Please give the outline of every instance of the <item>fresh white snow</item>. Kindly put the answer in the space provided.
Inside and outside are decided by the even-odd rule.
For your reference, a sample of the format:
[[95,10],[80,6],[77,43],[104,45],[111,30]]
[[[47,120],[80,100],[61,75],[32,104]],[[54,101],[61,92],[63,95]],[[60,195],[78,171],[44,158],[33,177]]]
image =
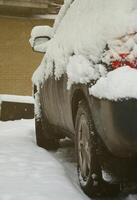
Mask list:
[[53,34],[52,28],[49,26],[36,26],[32,29],[31,33],[31,37],[32,39],[36,37],[47,36],[51,38]]
[[62,5],[60,10],[55,20],[53,28],[54,29],[54,33],[55,33],[60,23],[65,15],[67,11],[71,5],[71,3],[75,0],[64,0],[64,4]]
[[[34,124],[34,120],[20,120],[16,121],[0,122],[0,200],[65,200],[90,200],[80,189],[77,177],[76,169],[76,165],[74,157],[74,148],[70,146],[67,140],[63,143],[61,148],[55,152],[49,152],[41,148],[36,145],[35,137]],[[113,200],[137,200],[137,195],[130,195],[122,198],[110,198]]]
[[90,62],[88,62],[90,61],[83,56],[81,55],[75,55],[71,57],[70,56],[69,62],[67,66],[68,83],[68,89],[70,89],[71,85],[74,83],[87,83],[91,81],[91,76],[93,80],[98,78],[98,74],[96,74],[94,69]]
[[90,94],[101,99],[102,98],[108,99],[111,100],[117,100],[123,98],[136,98],[137,100],[137,70],[129,67],[127,66],[123,66],[123,67],[116,69],[115,70],[108,73],[106,77],[103,77],[98,80],[96,84],[89,89]]
[[[79,73],[79,69],[73,70],[71,66],[68,71],[68,66],[70,66],[71,60],[74,60],[73,55],[75,55],[80,58],[82,56],[85,60],[87,59],[86,63],[89,62],[91,67],[94,63],[94,67],[99,67],[96,65],[101,58],[102,53],[106,45],[106,43],[129,33],[134,33],[137,29],[137,25],[136,21],[137,17],[137,1],[135,0],[95,0],[75,0],[74,2],[71,0],[66,0],[59,13],[55,21],[53,28],[53,37],[48,43],[46,53],[39,68],[35,73],[33,77],[33,83],[37,85],[42,82],[50,76],[54,72],[56,78],[59,79],[63,74],[68,72],[68,89],[72,84],[82,80],[82,82],[86,83],[93,78],[92,68],[87,70],[90,71],[89,75],[84,76]],[[79,66],[80,60],[77,59],[77,64],[75,67]],[[78,76],[72,75],[76,70]],[[83,71],[87,69],[87,65],[83,67]]]
[[133,0],[115,0],[117,1],[109,0],[104,1],[100,0],[75,0],[72,4],[68,10],[66,14],[60,23],[53,38],[50,42],[47,49],[45,64],[46,68],[44,73],[49,75],[52,71],[53,67],[53,62],[54,60],[55,72],[55,77],[60,78],[62,74],[66,72],[66,67],[69,61],[69,57],[73,54],[78,55],[82,55],[90,59],[92,62],[97,63],[108,40],[110,40],[116,37],[119,37],[128,32],[132,31],[137,27],[137,23],[130,23],[137,18],[137,3]]
[[0,122],[0,200],[58,200],[68,200],[72,199],[79,200],[88,200],[88,197],[85,196],[80,189],[77,182],[72,182],[71,175],[74,181],[74,168],[71,172],[73,173],[69,175],[69,171],[65,171],[65,170],[61,161],[58,157],[60,157],[60,153],[59,150],[56,154],[50,153],[43,149],[38,147],[35,142],[34,124],[34,120],[20,120],[18,121]]
[[32,29],[31,33],[31,37],[29,41],[30,42],[32,49],[33,47],[35,51],[39,51],[45,53],[48,46],[49,37],[50,38],[52,38],[53,34],[53,29],[49,26],[36,26]]
[[26,96],[12,95],[4,94],[0,94],[0,102],[4,101],[11,102],[27,103],[33,104],[34,102],[34,100],[32,96]]
[[67,71],[68,79],[67,88],[70,89],[71,85],[74,83],[80,83],[85,84],[83,83],[88,83],[92,80],[95,80],[102,76],[105,76],[106,74],[106,69],[103,65],[99,64],[94,65],[85,57],[81,55],[75,55],[71,57],[70,58],[67,67]]

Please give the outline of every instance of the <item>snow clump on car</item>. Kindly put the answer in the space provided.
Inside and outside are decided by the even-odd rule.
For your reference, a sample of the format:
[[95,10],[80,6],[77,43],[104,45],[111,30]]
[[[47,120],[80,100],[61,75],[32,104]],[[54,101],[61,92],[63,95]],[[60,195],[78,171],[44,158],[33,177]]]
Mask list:
[[120,99],[125,98],[123,99],[136,98],[137,100],[137,86],[136,88],[137,82],[137,70],[129,67],[128,66],[124,66],[108,73],[106,77],[103,77],[98,80],[96,84],[89,89],[90,94],[100,99],[105,98],[103,99],[116,100]]

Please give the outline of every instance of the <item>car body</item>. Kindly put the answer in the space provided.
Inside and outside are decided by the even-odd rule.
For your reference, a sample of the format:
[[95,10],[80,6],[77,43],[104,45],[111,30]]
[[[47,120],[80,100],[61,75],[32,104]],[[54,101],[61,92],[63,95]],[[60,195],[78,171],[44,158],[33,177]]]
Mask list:
[[[34,97],[39,100],[39,109],[41,113],[41,117],[35,117],[37,122],[41,118],[43,126],[47,127],[51,130],[47,137],[48,138],[57,139],[67,137],[65,136],[72,138],[75,142],[76,138],[77,127],[80,123],[86,128],[84,120],[88,120],[93,119],[94,127],[99,139],[95,139],[98,146],[95,151],[100,150],[103,145],[103,151],[109,155],[109,159],[114,158],[115,162],[115,167],[119,166],[118,162],[126,163],[130,160],[136,160],[137,154],[137,100],[133,95],[129,96],[120,96],[116,99],[110,99],[103,96],[101,98],[97,95],[90,94],[89,90],[102,78],[106,79],[106,76],[101,75],[96,79],[88,80],[86,83],[78,81],[73,83],[69,89],[67,89],[68,80],[68,76],[67,72],[62,73],[61,76],[57,76],[56,67],[56,62],[53,63],[52,73],[42,81],[36,81],[38,75],[35,74],[34,89]],[[109,63],[108,62],[108,57],[111,52],[112,44],[105,43],[104,49],[101,53],[101,58],[97,62],[98,65],[103,65],[105,69],[106,74],[114,70],[118,71],[120,67],[127,65],[129,66],[127,70],[136,70],[136,62],[126,60],[129,54],[126,52],[118,53],[120,60],[118,60],[111,55]],[[59,33],[63,34],[59,25],[63,23],[63,18],[70,19],[70,23],[72,23],[70,16],[70,9],[74,10],[75,6],[72,6],[79,2],[77,1],[67,1],[62,10],[62,16],[57,28],[57,21],[54,26],[54,34],[45,34],[46,39],[52,37],[52,41],[53,43]],[[125,42],[125,38],[136,37],[136,31],[129,33],[122,34],[124,33],[117,34],[116,40]],[[90,196],[89,186],[94,185],[90,183],[84,184],[81,183],[82,189]],[[87,116],[79,122],[79,116],[82,116],[82,113],[85,113],[88,108],[88,112]],[[33,34],[33,40],[41,38],[37,35]],[[76,52],[72,52],[69,56],[75,56]],[[49,52],[47,52],[46,59],[50,58]],[[105,61],[106,52],[110,52],[107,55],[107,62]],[[81,3],[83,6],[87,4],[87,1]],[[40,144],[37,138],[38,145],[45,147],[41,144]],[[36,123],[36,130],[40,125]],[[66,23],[66,30],[68,27]],[[94,179],[92,173],[92,180]],[[91,63],[95,63],[95,59],[94,61]],[[78,116],[76,115],[81,112]],[[108,160],[105,161],[107,164]],[[54,59],[54,52],[53,57]]]
[[55,80],[54,77],[47,80],[41,89],[41,102],[42,110],[44,110],[43,114],[46,120],[53,126],[60,130],[64,130],[68,137],[75,137],[75,120],[76,114],[78,107],[79,101],[83,98],[85,98],[89,104],[90,110],[93,116],[96,129],[102,139],[109,150],[112,154],[118,157],[132,157],[136,156],[137,152],[137,138],[136,134],[137,130],[136,115],[137,103],[137,101],[134,99],[114,101],[110,101],[105,99],[101,100],[90,95],[89,94],[87,86],[80,84],[72,86],[71,90],[66,90],[67,81],[67,77],[63,76],[60,80]]

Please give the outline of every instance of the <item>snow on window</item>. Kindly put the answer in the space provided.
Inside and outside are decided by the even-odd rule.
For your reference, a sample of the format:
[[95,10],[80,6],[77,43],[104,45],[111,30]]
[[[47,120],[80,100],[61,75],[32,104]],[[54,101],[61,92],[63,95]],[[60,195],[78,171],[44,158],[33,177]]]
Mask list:
[[132,98],[136,98],[137,100],[137,86],[136,88],[137,82],[137,70],[129,67],[128,66],[124,66],[108,73],[106,77],[103,77],[98,80],[96,84],[89,89],[90,94],[101,99],[103,98],[106,99],[113,100],[117,100],[123,98],[127,98],[125,99]]

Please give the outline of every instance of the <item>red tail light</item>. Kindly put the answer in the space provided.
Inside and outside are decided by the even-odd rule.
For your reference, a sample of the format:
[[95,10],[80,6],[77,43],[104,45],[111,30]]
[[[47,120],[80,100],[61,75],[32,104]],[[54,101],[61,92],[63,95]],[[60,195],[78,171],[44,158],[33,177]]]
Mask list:
[[137,70],[137,57],[135,60],[131,61],[127,60],[127,56],[130,54],[127,53],[121,53],[123,54],[119,54],[119,55],[121,59],[119,60],[112,61],[111,64],[112,68],[116,69],[117,68],[124,66],[128,66],[132,68],[136,68]]
[[133,32],[135,33],[130,33],[123,36],[119,38],[117,38],[113,40],[108,42],[106,48],[102,57],[102,62],[108,65],[109,66],[111,66],[111,69],[114,69],[125,66],[128,66],[132,68],[136,68],[137,70],[137,32]]

